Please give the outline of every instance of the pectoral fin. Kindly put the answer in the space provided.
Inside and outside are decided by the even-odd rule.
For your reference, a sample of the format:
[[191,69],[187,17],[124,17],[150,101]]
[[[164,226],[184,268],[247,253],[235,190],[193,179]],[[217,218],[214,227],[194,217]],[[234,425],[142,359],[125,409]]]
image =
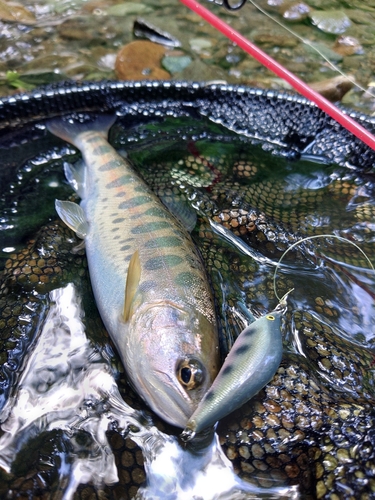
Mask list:
[[129,320],[131,315],[131,308],[135,294],[138,288],[140,280],[141,272],[141,266],[139,256],[139,252],[137,249],[132,256],[129,263],[128,272],[126,281],[125,292],[125,297],[123,314],[123,318],[126,323]]
[[67,201],[55,200],[55,207],[58,214],[65,224],[74,231],[75,231],[78,237],[84,239],[88,232],[88,224],[83,209],[77,204],[73,202]]

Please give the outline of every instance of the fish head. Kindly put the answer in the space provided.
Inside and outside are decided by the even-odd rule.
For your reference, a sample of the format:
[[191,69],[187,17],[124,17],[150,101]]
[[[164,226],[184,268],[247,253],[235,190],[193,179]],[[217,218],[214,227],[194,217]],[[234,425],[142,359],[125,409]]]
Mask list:
[[219,366],[216,325],[211,323],[205,316],[190,307],[167,302],[150,304],[142,307],[142,311],[132,317],[129,325],[126,358],[124,364],[132,384],[138,393],[158,416],[172,425],[183,428],[216,376]]

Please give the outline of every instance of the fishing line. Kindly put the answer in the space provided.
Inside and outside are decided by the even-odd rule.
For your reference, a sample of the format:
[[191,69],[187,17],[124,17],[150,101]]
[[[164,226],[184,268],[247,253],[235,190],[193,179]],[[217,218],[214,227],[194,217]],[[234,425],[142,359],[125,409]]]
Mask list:
[[323,234],[319,235],[315,235],[304,238],[294,243],[284,251],[279,260],[276,266],[273,278],[273,286],[275,295],[278,300],[281,301],[277,293],[276,284],[276,278],[277,272],[280,266],[282,261],[287,253],[291,250],[297,246],[302,243],[313,239],[324,238],[335,238],[346,243],[353,245],[362,254],[372,270],[375,274],[375,270],[373,265],[369,258],[363,250],[355,243],[343,237],[337,235],[331,234]]
[[181,2],[199,15],[228,38],[277,75],[286,81],[296,90],[306,98],[312,101],[323,111],[372,149],[375,150],[375,138],[370,131],[363,127],[360,123],[344,112],[309,86],[294,74],[283,66],[228,24],[200,4],[195,0],[179,0]]
[[317,53],[321,57],[327,62],[332,69],[340,74],[344,77],[356,87],[359,89],[375,98],[375,94],[373,94],[370,90],[366,89],[359,84],[352,78],[346,74],[337,66],[312,43],[309,40],[302,37],[280,21],[274,17],[266,11],[253,0],[249,0],[250,3],[264,15],[274,22],[287,31],[293,36],[309,47]]

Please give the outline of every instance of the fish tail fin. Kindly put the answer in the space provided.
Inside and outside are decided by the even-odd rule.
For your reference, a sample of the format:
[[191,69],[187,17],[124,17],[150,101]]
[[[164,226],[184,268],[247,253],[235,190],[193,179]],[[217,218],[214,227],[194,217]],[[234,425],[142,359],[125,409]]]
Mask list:
[[80,136],[86,132],[96,132],[100,134],[105,138],[107,138],[109,130],[116,120],[116,114],[103,114],[96,117],[95,120],[83,121],[79,119],[75,119],[70,116],[66,117],[50,119],[46,124],[47,129],[53,134],[79,148],[80,146]]

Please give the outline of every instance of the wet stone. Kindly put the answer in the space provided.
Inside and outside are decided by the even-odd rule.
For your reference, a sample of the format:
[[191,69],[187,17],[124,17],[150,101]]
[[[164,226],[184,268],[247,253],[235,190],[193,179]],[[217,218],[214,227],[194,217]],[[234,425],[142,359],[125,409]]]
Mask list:
[[287,4],[285,9],[282,13],[283,17],[289,21],[297,22],[306,19],[310,11],[310,7],[306,3],[300,2],[295,3]]
[[262,459],[264,456],[264,451],[260,445],[258,444],[254,444],[251,448],[251,452],[253,457],[257,459]]
[[128,470],[120,468],[119,471],[119,479],[122,484],[128,484],[132,482],[132,480],[130,472]]
[[128,451],[124,451],[121,456],[121,464],[125,467],[130,467],[133,465],[134,461],[133,454]]
[[269,468],[267,464],[261,461],[257,460],[253,460],[252,463],[252,464],[254,467],[256,469],[260,471],[265,471]]
[[252,475],[255,470],[255,469],[251,463],[245,462],[241,462],[241,470],[243,474],[248,475]]
[[292,465],[286,465],[285,467],[285,471],[288,477],[291,478],[295,478],[299,476],[300,472],[300,470],[296,463]]
[[237,456],[237,452],[233,446],[229,447],[225,450],[226,454],[229,459],[230,460],[234,460]]
[[144,470],[141,468],[137,468],[133,469],[131,474],[132,478],[136,484],[140,485],[144,482],[146,478]]
[[118,53],[115,65],[115,69],[117,77],[123,80],[156,79],[169,79],[170,74],[161,68],[161,60],[166,51],[164,47],[149,41],[136,41],[127,45]]
[[248,447],[245,446],[241,446],[239,449],[239,453],[242,458],[247,459],[250,457],[250,453]]

